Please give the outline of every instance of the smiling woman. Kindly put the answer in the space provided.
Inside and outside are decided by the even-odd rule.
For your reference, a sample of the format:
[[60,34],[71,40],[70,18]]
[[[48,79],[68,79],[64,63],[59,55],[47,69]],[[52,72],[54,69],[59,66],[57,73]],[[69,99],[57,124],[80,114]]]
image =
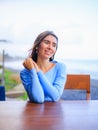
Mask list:
[[51,31],[45,31],[38,35],[38,36],[35,41],[33,46],[31,50],[30,48],[30,53],[29,58],[26,58],[23,63],[23,65],[25,68],[20,72],[20,76],[25,89],[27,93],[30,100],[30,101],[38,103],[42,103],[46,101],[49,101],[54,102],[59,100],[60,99],[63,92],[65,81],[66,83],[66,67],[64,63],[60,63],[54,60],[54,56],[57,50],[58,44],[58,37]]

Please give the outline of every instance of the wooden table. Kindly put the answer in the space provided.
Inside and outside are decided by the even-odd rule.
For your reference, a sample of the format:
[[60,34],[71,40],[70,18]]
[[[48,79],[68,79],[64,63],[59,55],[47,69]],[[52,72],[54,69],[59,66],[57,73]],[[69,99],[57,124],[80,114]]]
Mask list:
[[36,104],[25,101],[1,101],[0,104],[0,130],[98,130],[98,100],[89,100],[91,101],[84,100],[86,101],[80,100],[82,101],[62,101],[54,103],[48,102],[47,102],[43,104]]

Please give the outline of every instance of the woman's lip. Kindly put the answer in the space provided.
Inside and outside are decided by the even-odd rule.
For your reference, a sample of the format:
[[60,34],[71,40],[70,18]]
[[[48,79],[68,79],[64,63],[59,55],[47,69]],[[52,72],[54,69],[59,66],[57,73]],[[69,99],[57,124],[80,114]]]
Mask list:
[[49,52],[45,52],[45,54],[50,55],[52,54]]
[[45,53],[49,54],[53,53],[50,51],[45,51]]

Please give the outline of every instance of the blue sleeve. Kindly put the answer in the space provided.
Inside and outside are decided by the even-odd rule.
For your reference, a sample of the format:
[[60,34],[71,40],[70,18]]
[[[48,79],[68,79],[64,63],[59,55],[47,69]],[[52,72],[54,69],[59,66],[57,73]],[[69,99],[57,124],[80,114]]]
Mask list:
[[35,69],[30,70],[24,69],[20,72],[20,77],[22,81],[22,85],[23,84],[26,91],[30,100],[31,101],[41,103],[45,102],[44,101],[44,95],[43,90],[40,84],[37,74]]
[[43,86],[44,93],[46,93],[52,100],[53,101],[58,101],[60,98],[64,89],[64,87],[66,80],[66,68],[65,64],[59,64],[58,67],[55,67],[55,71],[57,71],[56,74],[56,76],[54,82],[52,83],[49,82],[49,79],[46,78],[42,72],[38,72],[38,77],[40,81],[42,88]]

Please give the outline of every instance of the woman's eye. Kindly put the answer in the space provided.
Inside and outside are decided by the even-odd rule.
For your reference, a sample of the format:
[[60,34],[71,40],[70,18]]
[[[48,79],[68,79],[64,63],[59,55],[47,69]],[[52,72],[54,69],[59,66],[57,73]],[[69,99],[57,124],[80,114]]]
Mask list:
[[43,42],[47,44],[50,42],[46,40]]
[[53,44],[53,47],[56,47],[56,44]]
[[[46,44],[51,44],[50,41],[46,40],[42,41]],[[56,43],[52,43],[52,47],[56,48],[55,47],[58,45]]]

